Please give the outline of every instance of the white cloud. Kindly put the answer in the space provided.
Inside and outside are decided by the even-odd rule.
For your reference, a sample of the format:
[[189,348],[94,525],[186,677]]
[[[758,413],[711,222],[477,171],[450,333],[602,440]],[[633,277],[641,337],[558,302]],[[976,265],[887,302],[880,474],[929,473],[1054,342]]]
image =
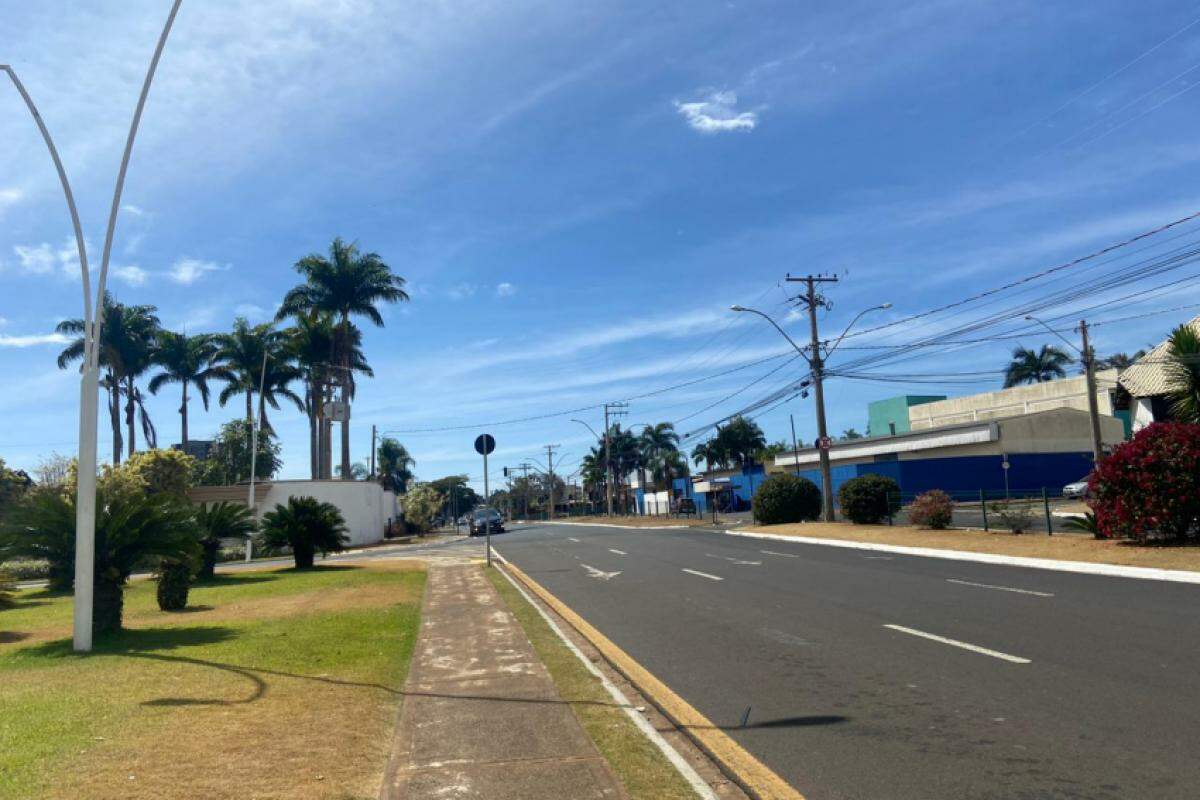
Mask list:
[[136,205],[130,204],[123,204],[121,207],[122,210],[134,216],[140,217],[145,216],[146,212],[144,209]]
[[479,287],[473,284],[463,282],[450,287],[447,291],[447,296],[453,300],[460,300],[469,298],[475,295]]
[[678,111],[692,129],[707,134],[734,131],[751,131],[758,125],[757,111],[738,111],[736,107],[738,101],[737,94],[732,91],[713,91],[702,100],[687,102],[674,101]]
[[80,274],[78,255],[74,239],[69,237],[62,245],[57,248],[47,242],[34,245],[14,245],[13,251],[17,258],[17,270],[23,274],[36,276],[58,274],[70,278],[77,278]]
[[257,304],[249,303],[243,303],[236,306],[234,310],[235,315],[244,317],[251,321],[261,320],[269,316],[267,310]]
[[135,265],[126,265],[124,266],[113,266],[112,271],[113,277],[126,283],[131,286],[141,286],[146,283],[149,276],[147,271]]
[[24,197],[24,193],[20,190],[15,188],[0,188],[0,211],[17,203]]
[[57,333],[26,335],[0,335],[0,347],[13,348],[24,348],[49,344],[63,345],[71,342],[71,337]]
[[172,280],[182,285],[187,286],[194,283],[207,273],[224,269],[213,262],[185,257],[178,259],[171,268],[169,273]]
[[512,283],[506,282],[501,282],[496,287],[495,292],[498,297],[510,297],[516,294],[516,288]]

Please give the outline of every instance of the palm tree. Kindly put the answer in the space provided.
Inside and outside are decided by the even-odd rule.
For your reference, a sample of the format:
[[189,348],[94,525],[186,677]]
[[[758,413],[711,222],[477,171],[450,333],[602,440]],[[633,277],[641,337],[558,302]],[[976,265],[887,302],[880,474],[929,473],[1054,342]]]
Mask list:
[[1065,366],[1072,361],[1071,357],[1061,349],[1051,345],[1044,345],[1036,352],[1020,346],[1013,350],[1011,360],[1005,371],[1004,389],[1023,384],[1044,382],[1065,377],[1066,373]]
[[[348,358],[350,368],[348,373],[350,396],[354,396],[356,390],[355,373],[374,376],[362,349],[362,332],[356,325],[350,324],[348,343],[340,341],[336,335],[331,317],[328,313],[310,312],[296,315],[294,326],[285,330],[289,352],[300,370],[305,386],[303,404],[309,423],[311,478],[316,479],[322,476],[321,454],[327,449],[322,445],[323,437],[328,435],[329,422],[321,423],[320,405],[324,387],[328,385],[337,365]],[[330,351],[348,345],[349,353],[341,353],[331,362]],[[325,464],[325,475],[329,469]]]
[[[126,306],[116,301],[107,291],[102,303],[103,315],[99,345],[98,362],[105,372],[101,385],[108,391],[113,440],[113,464],[120,464],[122,455],[121,412],[121,395],[125,396],[129,455],[136,451],[135,430],[136,409],[141,408],[143,429],[152,428],[135,384],[136,379],[150,367],[159,325],[155,307],[150,305]],[[56,362],[61,370],[83,357],[85,324],[81,318],[61,321],[56,327],[57,332],[80,335],[60,353]]]
[[[294,366],[285,335],[268,324],[251,326],[245,318],[237,317],[231,333],[216,335],[217,350],[213,358],[219,362],[219,377],[227,382],[217,398],[222,407],[235,395],[244,394],[247,423],[254,423],[254,395],[262,384],[262,401],[274,409],[280,409],[279,398],[287,399],[304,413],[305,403],[290,388],[290,384],[302,377],[300,370]],[[273,432],[264,410],[260,424],[265,431]]]
[[641,448],[644,464],[650,468],[652,477],[656,485],[664,486],[668,494],[669,506],[674,498],[674,479],[679,472],[682,463],[682,470],[686,475],[686,462],[681,461],[678,447],[680,439],[672,423],[664,422],[651,426],[647,426],[642,432],[639,443]]
[[[381,302],[391,303],[410,300],[404,289],[405,280],[392,272],[389,266],[376,253],[361,253],[355,244],[335,238],[330,247],[328,257],[314,253],[299,260],[294,267],[305,279],[305,283],[295,287],[287,293],[277,315],[277,319],[316,311],[333,315],[337,340],[344,342],[350,339],[351,315],[364,316],[379,328],[385,325],[377,306]],[[343,368],[336,378],[341,385],[343,402],[349,401],[349,382],[352,366],[349,360],[349,349],[342,347],[340,360],[337,346],[331,345],[329,361]],[[344,474],[350,474],[349,425],[348,418],[341,426],[341,466]]]
[[1115,369],[1122,371],[1133,365],[1134,362],[1143,357],[1146,353],[1145,349],[1140,349],[1131,356],[1123,352],[1114,353],[1107,357],[1098,360],[1096,364],[1096,369]]
[[691,453],[692,461],[698,468],[703,462],[706,471],[712,471],[714,467],[724,467],[727,462],[727,457],[716,438],[695,445]]
[[209,407],[209,379],[225,377],[224,368],[212,362],[218,349],[214,337],[208,334],[188,336],[184,334],[164,330],[159,332],[155,361],[163,369],[152,377],[148,385],[149,391],[155,395],[167,383],[179,383],[182,388],[182,398],[179,410],[181,417],[181,449],[187,453],[189,439],[188,426],[188,386],[195,385],[206,411]]
[[295,568],[312,568],[316,549],[324,553],[341,551],[349,541],[346,536],[347,528],[338,507],[311,497],[290,497],[285,505],[279,505],[263,516],[262,529],[262,540],[270,547],[288,547],[292,548]]
[[380,442],[378,449],[379,483],[387,490],[402,494],[407,491],[409,482],[414,478],[411,468],[417,464],[403,444],[394,438],[384,437]]
[[[119,630],[122,624],[123,588],[136,567],[152,560],[163,559],[190,560],[198,555],[199,548],[191,506],[168,493],[149,493],[109,490],[102,486],[97,491],[96,508],[93,627],[97,634]],[[34,492],[15,512],[6,554],[46,560],[50,565],[50,588],[66,590],[73,586],[75,542],[75,497],[73,493],[47,489]]]
[[1177,421],[1195,424],[1200,423],[1200,336],[1195,329],[1188,325],[1181,325],[1171,332],[1168,342],[1167,362],[1164,367],[1169,383],[1168,397],[1171,403],[1171,414]]
[[200,505],[195,514],[202,554],[202,559],[197,578],[203,580],[212,578],[215,573],[215,564],[222,539],[248,538],[257,528],[257,523],[251,511],[241,503],[223,501],[206,505]]
[[756,423],[741,416],[735,416],[727,425],[718,432],[716,439],[717,444],[726,459],[738,461],[743,467],[753,464],[757,453],[767,445],[764,433]]
[[607,480],[602,446],[594,447],[580,460],[580,473],[581,481],[592,502],[598,502],[604,491]]

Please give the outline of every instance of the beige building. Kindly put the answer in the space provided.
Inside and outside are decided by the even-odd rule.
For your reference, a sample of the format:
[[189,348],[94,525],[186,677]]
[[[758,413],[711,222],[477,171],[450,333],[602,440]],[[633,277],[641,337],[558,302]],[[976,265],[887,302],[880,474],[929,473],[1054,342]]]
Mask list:
[[[1061,379],[915,405],[909,408],[910,427],[912,431],[927,430],[951,425],[1008,418],[1063,408],[1088,411],[1086,377],[1080,376]],[[1103,417],[1115,417],[1118,370],[1100,370],[1096,374],[1098,411]]]
[[[1171,419],[1169,398],[1170,382],[1166,367],[1170,349],[1169,340],[1165,340],[1137,360],[1119,375],[1121,387],[1132,397],[1130,404],[1133,430],[1137,431],[1155,421]],[[1185,323],[1200,334],[1200,315]]]

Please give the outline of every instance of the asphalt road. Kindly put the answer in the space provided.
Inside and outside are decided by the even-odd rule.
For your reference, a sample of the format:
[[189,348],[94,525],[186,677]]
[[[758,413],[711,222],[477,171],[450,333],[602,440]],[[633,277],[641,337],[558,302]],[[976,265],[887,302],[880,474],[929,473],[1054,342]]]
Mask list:
[[1200,796],[1200,587],[907,556],[690,531],[638,531],[599,527],[536,525],[492,538],[496,549],[574,609],[809,798],[897,799],[1194,798]]

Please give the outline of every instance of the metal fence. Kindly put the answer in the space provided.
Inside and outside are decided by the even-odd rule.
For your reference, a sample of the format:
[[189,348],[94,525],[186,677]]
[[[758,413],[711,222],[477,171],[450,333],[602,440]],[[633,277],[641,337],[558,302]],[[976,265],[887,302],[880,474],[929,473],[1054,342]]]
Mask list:
[[[1061,490],[1046,489],[1030,492],[1009,492],[990,490],[946,492],[952,500],[952,527],[1054,535],[1088,533],[1077,525],[1089,510],[1081,499],[1061,497]],[[912,493],[901,493],[894,499],[899,501],[899,510],[888,520],[888,524],[910,524],[911,505],[917,495]]]

